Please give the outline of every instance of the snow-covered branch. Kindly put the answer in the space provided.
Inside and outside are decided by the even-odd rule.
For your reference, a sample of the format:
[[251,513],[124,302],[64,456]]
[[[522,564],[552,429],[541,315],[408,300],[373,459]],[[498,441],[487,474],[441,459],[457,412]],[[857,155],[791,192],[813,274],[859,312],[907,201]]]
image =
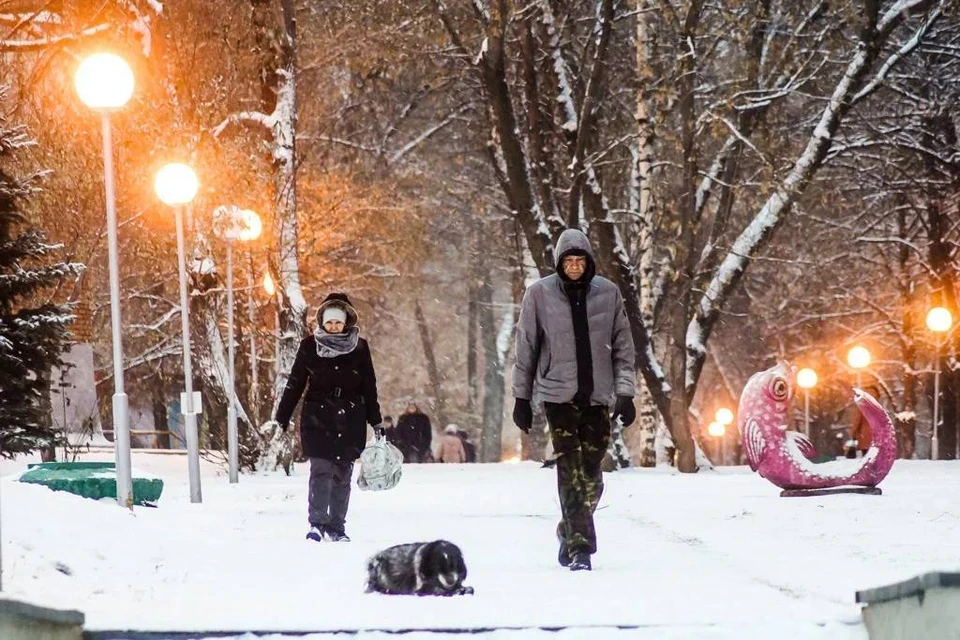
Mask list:
[[862,79],[878,56],[883,42],[908,11],[922,4],[924,0],[900,0],[880,18],[874,35],[868,29],[865,36],[874,39],[861,41],[830,97],[805,147],[787,176],[768,198],[757,214],[741,233],[713,276],[697,307],[686,333],[687,365],[686,383],[688,390],[693,388],[701,370],[706,352],[706,342],[722,306],[731,292],[741,280],[751,259],[788,213],[793,203],[805,189],[827,156],[835,134],[851,105],[850,101]]
[[272,130],[277,121],[275,115],[267,115],[260,112],[247,111],[245,112],[239,112],[231,114],[213,129],[213,134],[215,138],[220,136],[225,129],[230,125],[242,122],[251,122]]
[[852,100],[854,104],[859,102],[872,93],[882,84],[896,64],[902,60],[918,47],[935,22],[942,16],[942,7],[937,7],[930,14],[927,19],[917,30],[912,37],[895,52],[888,57],[875,76],[866,86],[857,93]]
[[404,158],[405,156],[434,135],[445,128],[471,107],[471,102],[463,105],[436,124],[425,130],[391,155],[388,162],[390,164],[394,164]]
[[30,51],[42,49],[55,45],[90,37],[113,29],[115,25],[111,23],[104,23],[73,33],[60,35],[21,39],[0,39],[0,51]]

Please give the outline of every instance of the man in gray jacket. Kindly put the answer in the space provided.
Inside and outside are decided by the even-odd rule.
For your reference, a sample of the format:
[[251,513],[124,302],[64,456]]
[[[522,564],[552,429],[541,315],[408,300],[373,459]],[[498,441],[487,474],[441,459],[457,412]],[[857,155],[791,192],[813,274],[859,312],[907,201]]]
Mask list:
[[635,419],[635,351],[623,300],[616,284],[596,274],[593,253],[587,238],[580,230],[568,229],[561,234],[557,246],[557,272],[532,284],[524,294],[516,335],[516,360],[513,371],[514,423],[527,434],[532,426],[532,399],[543,402],[555,454],[562,516],[557,528],[559,564],[574,570],[591,570],[591,556],[597,548],[593,516],[603,490],[601,464],[610,440],[611,417],[628,427]]

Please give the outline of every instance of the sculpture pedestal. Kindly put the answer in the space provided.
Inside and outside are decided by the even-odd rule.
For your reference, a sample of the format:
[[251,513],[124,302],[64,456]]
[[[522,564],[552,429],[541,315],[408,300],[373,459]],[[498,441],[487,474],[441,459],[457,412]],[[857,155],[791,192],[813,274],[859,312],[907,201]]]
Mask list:
[[882,490],[877,487],[839,487],[819,489],[790,489],[781,491],[780,497],[810,497],[837,494],[854,494],[877,495],[882,495]]

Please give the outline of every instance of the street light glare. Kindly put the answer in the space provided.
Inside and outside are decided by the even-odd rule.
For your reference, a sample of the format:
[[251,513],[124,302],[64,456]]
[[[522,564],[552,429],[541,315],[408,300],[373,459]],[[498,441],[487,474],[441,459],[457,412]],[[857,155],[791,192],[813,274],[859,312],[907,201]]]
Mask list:
[[926,317],[926,323],[928,328],[932,331],[939,333],[944,333],[948,331],[952,328],[953,320],[951,312],[947,309],[943,307],[934,307],[929,310]]
[[716,422],[711,422],[708,426],[708,431],[709,435],[716,437],[722,437],[725,432],[725,425],[715,421]]
[[269,273],[265,273],[263,280],[263,287],[265,291],[268,295],[273,296],[276,291],[276,287],[274,281]]
[[798,386],[804,389],[809,389],[814,387],[818,382],[818,374],[812,369],[806,368],[798,370],[796,378]]
[[132,70],[125,60],[114,54],[108,53],[97,53],[86,58],[79,66],[74,79],[77,92],[81,100],[90,108],[102,110],[118,109],[124,106],[132,96],[134,88],[134,76]]
[[715,417],[715,421],[720,424],[725,426],[733,423],[734,415],[732,411],[729,408],[723,407],[716,411]]
[[251,210],[243,210],[240,212],[241,222],[242,222],[239,237],[240,241],[249,241],[254,240],[260,236],[262,232],[262,222],[258,214]]
[[847,355],[847,361],[850,366],[855,369],[862,369],[868,367],[871,362],[871,355],[868,349],[867,349],[861,345],[856,345],[850,349]]
[[199,183],[195,171],[189,166],[182,163],[170,163],[161,168],[156,175],[155,184],[155,190],[159,198],[165,203],[172,206],[188,204],[193,200],[199,190]]

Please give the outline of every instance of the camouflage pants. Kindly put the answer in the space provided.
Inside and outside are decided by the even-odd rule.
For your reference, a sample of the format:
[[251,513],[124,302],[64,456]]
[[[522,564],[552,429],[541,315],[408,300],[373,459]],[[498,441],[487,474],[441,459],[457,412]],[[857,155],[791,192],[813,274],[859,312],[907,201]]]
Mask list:
[[596,534],[593,517],[603,491],[603,481],[601,465],[610,440],[610,421],[608,408],[603,406],[579,407],[573,404],[545,403],[545,410],[555,454],[562,519],[558,527],[558,534],[565,539],[568,551],[571,555],[578,552],[595,553],[597,549]]

